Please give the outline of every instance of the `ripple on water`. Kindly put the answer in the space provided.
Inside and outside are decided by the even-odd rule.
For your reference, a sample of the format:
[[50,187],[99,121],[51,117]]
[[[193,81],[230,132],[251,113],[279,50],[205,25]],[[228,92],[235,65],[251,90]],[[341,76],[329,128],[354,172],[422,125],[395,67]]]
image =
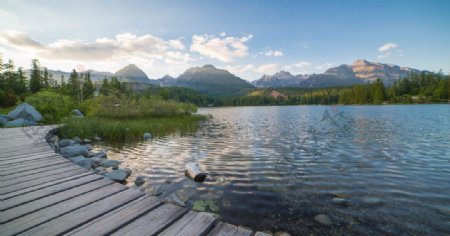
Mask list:
[[[198,112],[213,114],[213,119],[203,122],[198,132],[182,136],[177,134],[156,138],[147,142],[124,145],[121,150],[113,149],[108,157],[122,161],[122,166],[131,168],[133,173],[128,184],[133,184],[135,176],[143,175],[147,177],[146,187],[161,186],[165,192],[162,197],[182,188],[190,191],[187,204],[191,206],[196,199],[211,198],[220,209],[220,213],[225,221],[254,228],[260,230],[287,231],[293,234],[348,235],[425,234],[429,235],[450,234],[448,224],[450,208],[450,124],[448,105],[410,106],[353,106],[337,107],[339,113],[333,123],[322,119],[327,108],[332,115],[337,114],[336,109],[323,106],[209,108]],[[204,183],[192,183],[184,177],[184,165],[192,161],[198,162],[211,175]],[[318,214],[326,214],[332,222],[332,226],[325,226],[313,219]],[[344,199],[337,201],[332,198]]]

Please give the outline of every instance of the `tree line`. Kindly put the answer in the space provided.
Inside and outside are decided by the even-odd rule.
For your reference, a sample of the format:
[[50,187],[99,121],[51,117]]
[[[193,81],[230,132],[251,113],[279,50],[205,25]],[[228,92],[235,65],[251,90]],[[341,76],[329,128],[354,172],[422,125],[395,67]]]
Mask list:
[[46,67],[42,67],[37,59],[33,59],[31,65],[31,69],[28,73],[21,67],[16,68],[12,60],[8,60],[7,64],[3,62],[0,56],[0,107],[9,107],[13,106],[20,101],[24,101],[27,96],[46,90],[52,91],[72,98],[75,103],[80,103],[93,97],[96,92],[103,95],[118,94],[122,93],[127,94],[131,94],[131,89],[124,83],[119,82],[117,76],[110,79],[104,78],[100,85],[96,85],[91,79],[90,72],[77,72],[74,68],[67,79],[62,75],[58,82]]
[[67,80],[62,75],[58,82],[46,67],[42,67],[37,59],[32,60],[30,72],[25,72],[21,67],[15,68],[14,62],[10,60],[4,64],[0,56],[0,107],[8,107],[13,106],[19,101],[24,101],[26,97],[44,90],[49,90],[60,94],[69,96],[75,103],[81,103],[93,97],[96,93],[107,96],[112,95],[131,97],[158,97],[164,100],[173,100],[178,102],[189,103],[204,107],[209,106],[249,106],[272,105],[296,105],[319,104],[372,104],[395,103],[424,103],[447,102],[450,98],[450,76],[441,73],[424,72],[410,75],[396,81],[390,86],[386,86],[380,78],[369,84],[360,84],[348,87],[328,88],[273,88],[288,98],[280,98],[272,97],[270,92],[274,89],[262,89],[260,95],[230,96],[222,96],[218,97],[210,96],[189,88],[173,87],[150,87],[142,92],[134,92],[130,84],[125,82],[120,82],[117,77],[105,78],[98,84],[92,82],[90,72],[78,72],[74,69]]

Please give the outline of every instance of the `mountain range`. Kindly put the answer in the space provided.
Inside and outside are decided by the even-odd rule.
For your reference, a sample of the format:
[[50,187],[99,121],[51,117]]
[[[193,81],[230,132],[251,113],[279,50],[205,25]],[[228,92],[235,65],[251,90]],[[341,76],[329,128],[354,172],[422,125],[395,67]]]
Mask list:
[[[360,59],[349,65],[344,64],[337,67],[327,69],[324,73],[318,74],[304,74],[294,75],[286,71],[281,71],[271,75],[263,75],[260,79],[250,82],[242,79],[225,70],[216,68],[212,65],[205,65],[201,67],[194,67],[190,68],[176,78],[167,75],[158,79],[149,79],[145,72],[135,65],[131,64],[126,66],[115,73],[105,72],[100,72],[93,70],[89,70],[92,81],[98,83],[105,78],[109,79],[115,76],[122,82],[132,83],[134,88],[138,89],[150,86],[171,87],[186,87],[191,88],[203,93],[216,96],[227,95],[243,95],[255,89],[255,87],[262,88],[292,87],[307,88],[316,88],[345,86],[368,83],[372,82],[378,78],[382,79],[385,84],[390,85],[395,81],[412,73],[420,73],[420,70],[395,65],[372,62]],[[51,70],[49,71],[57,81],[63,76],[67,80],[70,76],[70,72],[56,71]]]
[[420,70],[395,65],[372,62],[360,59],[349,65],[344,64],[337,67],[327,69],[323,74],[305,74],[293,75],[290,73],[285,71],[281,71],[272,75],[264,75],[259,79],[251,83],[257,87],[263,88],[272,87],[329,87],[346,86],[356,84],[369,83],[379,78],[388,86],[400,78],[405,77],[412,73],[420,73]]

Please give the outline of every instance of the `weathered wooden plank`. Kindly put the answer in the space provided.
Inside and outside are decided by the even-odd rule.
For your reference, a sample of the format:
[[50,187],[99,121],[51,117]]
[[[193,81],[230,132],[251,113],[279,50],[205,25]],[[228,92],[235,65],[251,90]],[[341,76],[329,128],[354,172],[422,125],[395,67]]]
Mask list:
[[25,160],[22,162],[17,162],[6,165],[0,165],[0,169],[5,169],[5,170],[17,168],[24,166],[32,165],[37,163],[46,161],[54,159],[55,157],[62,158],[60,155],[52,154],[54,155],[45,154],[47,155],[43,155],[39,158],[29,160]]
[[55,185],[49,186],[39,190],[35,191],[31,194],[20,195],[16,197],[5,200],[3,200],[1,205],[0,210],[5,210],[40,198],[60,192],[64,191],[71,188],[91,182],[99,179],[103,179],[105,177],[98,175],[93,174],[69,181]]
[[31,180],[26,182],[19,183],[11,186],[9,186],[6,188],[0,188],[0,194],[5,194],[13,192],[30,187],[36,186],[51,181],[57,180],[57,179],[66,177],[87,172],[87,170],[80,167],[80,168],[68,171],[66,171],[59,173],[53,173],[53,174],[43,178]]
[[47,196],[31,202],[25,203],[10,209],[4,210],[0,216],[0,223],[2,224],[10,221],[43,208],[53,205],[66,200],[83,194],[90,191],[112,184],[111,182],[107,181],[100,181],[96,180],[98,181],[91,182],[69,189],[66,191],[59,192],[52,195]]
[[[107,197],[127,188],[119,184],[112,184],[106,186],[84,194],[53,205],[15,219],[6,223],[2,225],[2,235],[13,235],[18,234],[24,231],[48,221],[56,218],[60,217],[65,214]],[[92,210],[96,210],[93,207]],[[106,180],[100,180],[103,181],[108,181]]]
[[171,204],[165,204],[157,208],[144,215],[112,234],[113,235],[126,235],[130,236],[135,235],[156,235],[169,225],[178,220],[181,216],[187,212],[187,210],[178,206]]
[[144,194],[136,190],[128,189],[83,207],[67,214],[61,216],[38,226],[21,233],[21,235],[33,235],[37,236],[42,235],[42,236],[62,234],[82,225],[117,208],[134,200],[144,195]]
[[45,148],[42,149],[30,150],[29,151],[17,152],[10,154],[6,154],[8,158],[4,157],[3,157],[1,162],[0,165],[6,165],[12,163],[14,163],[20,160],[22,161],[28,159],[30,159],[35,156],[39,156],[44,154],[51,155],[55,155],[55,154],[54,150]]
[[[122,207],[88,223],[78,228],[73,231],[65,234],[68,235],[78,235],[82,236],[89,235],[105,235],[110,234],[116,230],[119,229],[133,221],[137,218],[146,213],[152,210],[162,203],[157,198],[153,197],[144,197]],[[143,227],[149,228],[149,225],[146,223]],[[126,235],[129,235],[128,231]]]
[[4,169],[3,168],[0,174],[0,176],[6,176],[11,175],[16,173],[20,173],[44,167],[61,163],[65,163],[69,161],[68,160],[64,158],[59,157],[55,158],[49,159],[44,162],[35,163],[26,165],[21,165],[10,168]]
[[59,163],[50,163],[45,166],[42,166],[39,168],[29,170],[25,170],[21,172],[17,173],[13,173],[8,175],[2,176],[3,177],[2,180],[5,181],[16,179],[20,178],[24,176],[29,176],[38,174],[44,172],[48,171],[48,170],[61,168],[70,165],[74,165],[70,161],[62,159]]
[[202,213],[198,213],[191,211],[189,212],[162,232],[160,235],[169,236],[175,235],[180,236],[184,236],[203,235],[207,233],[214,225],[215,219],[211,214],[200,212]]
[[19,165],[27,164],[32,161],[45,159],[51,157],[58,155],[53,152],[45,152],[43,153],[35,153],[30,155],[26,155],[16,159],[4,161],[0,165],[1,168],[7,168],[8,166]]
[[5,160],[14,158],[17,156],[24,155],[32,153],[48,151],[52,151],[53,150],[48,144],[44,143],[45,144],[37,144],[25,145],[8,150],[2,150],[1,156],[6,159]]
[[[6,194],[0,195],[0,200],[4,200],[21,195],[26,194],[33,194],[32,192],[46,187],[51,186],[69,181],[75,179],[88,175],[92,175],[93,173],[92,172],[84,171],[80,169],[81,173],[76,173],[70,172],[68,177],[64,177],[58,178],[55,180],[47,182],[44,182],[38,185],[33,186],[22,189],[12,192]],[[64,174],[64,176],[68,175]],[[58,174],[61,175],[63,174]]]
[[58,169],[54,169],[51,167],[45,168],[47,171],[31,175],[19,177],[11,180],[3,181],[0,186],[0,191],[8,187],[9,186],[24,182],[31,180],[35,180],[55,174],[60,173],[71,170],[73,170],[80,167],[77,166],[71,163],[66,163],[62,165]]

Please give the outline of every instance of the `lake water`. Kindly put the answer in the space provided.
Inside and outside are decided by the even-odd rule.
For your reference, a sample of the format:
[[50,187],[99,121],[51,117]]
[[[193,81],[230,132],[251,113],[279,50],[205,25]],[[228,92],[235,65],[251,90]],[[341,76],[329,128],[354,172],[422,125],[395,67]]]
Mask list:
[[[294,235],[312,234],[317,235],[450,235],[450,105],[396,105],[392,106],[293,106],[210,108],[199,109],[200,114],[211,114],[213,118],[202,123],[200,129],[187,135],[175,134],[136,144],[127,144],[120,150],[112,149],[108,158],[122,160],[121,166],[132,168],[131,185],[136,176],[142,175],[147,177],[146,192],[153,193],[163,191],[161,198],[176,194],[190,207],[201,198],[211,201],[219,208],[219,213],[224,221],[253,228],[259,230],[286,231]],[[184,176],[184,164],[194,161],[199,163],[210,175],[204,183],[195,183]],[[331,222],[317,222],[315,217],[320,214],[327,215]]]

